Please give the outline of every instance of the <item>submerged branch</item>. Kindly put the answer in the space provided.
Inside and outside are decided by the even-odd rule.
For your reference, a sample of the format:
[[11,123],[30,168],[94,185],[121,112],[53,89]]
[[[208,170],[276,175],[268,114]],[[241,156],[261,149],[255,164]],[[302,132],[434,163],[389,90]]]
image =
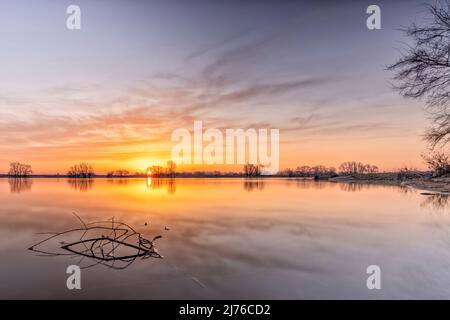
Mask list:
[[[113,221],[114,219],[86,223],[75,213],[72,214],[80,221],[82,227],[72,229],[59,232],[49,232],[44,234],[51,235],[28,248],[42,256],[64,256],[81,257],[80,264],[85,257],[94,262],[86,268],[100,264],[115,269],[124,269],[138,258],[144,259],[151,258],[163,258],[154,246],[154,242],[163,236],[155,236],[152,240],[148,240],[126,223]],[[56,250],[47,250],[41,249],[41,247],[55,241],[59,242]],[[82,234],[74,241],[62,241],[61,238],[68,237],[78,233]],[[121,261],[124,265],[120,266],[114,264]],[[57,251],[62,249],[62,253]],[[87,236],[92,233],[96,234]]]

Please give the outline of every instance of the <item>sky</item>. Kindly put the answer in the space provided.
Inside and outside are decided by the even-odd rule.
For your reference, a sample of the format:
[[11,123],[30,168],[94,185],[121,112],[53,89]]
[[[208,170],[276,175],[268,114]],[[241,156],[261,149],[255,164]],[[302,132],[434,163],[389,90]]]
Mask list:
[[[65,173],[70,165],[80,162],[90,162],[98,174],[117,169],[142,172],[150,165],[164,165],[170,158],[174,142],[169,138],[177,127],[192,130],[194,120],[203,121],[203,128],[276,128],[280,130],[280,168],[319,164],[338,167],[344,161],[354,160],[377,165],[383,170],[393,170],[403,166],[424,168],[420,155],[428,149],[421,136],[429,123],[423,101],[406,100],[392,89],[393,74],[385,70],[386,66],[396,61],[408,41],[399,29],[415,20],[421,21],[426,11],[422,1],[229,1],[215,0],[145,1],[131,0],[11,1],[0,0],[0,172],[8,172],[9,162],[18,161],[31,164],[35,173]],[[375,3],[381,7],[381,30],[369,30],[366,26],[366,7]],[[68,30],[66,7],[76,3],[81,9],[81,30]],[[216,170],[217,166],[179,166],[180,170]],[[220,170],[235,170],[237,166],[222,166]]]

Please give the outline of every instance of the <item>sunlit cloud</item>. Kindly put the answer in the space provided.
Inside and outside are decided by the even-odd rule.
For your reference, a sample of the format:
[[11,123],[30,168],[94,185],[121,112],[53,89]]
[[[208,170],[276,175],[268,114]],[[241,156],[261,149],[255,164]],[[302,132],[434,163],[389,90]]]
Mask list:
[[[257,13],[246,23],[229,24],[225,18],[210,19],[194,8],[184,13],[190,15],[189,19],[166,19],[174,24],[169,28],[164,19],[155,21],[130,11],[114,26],[110,20],[90,21],[90,32],[57,46],[48,40],[25,59],[23,55],[36,42],[21,43],[22,31],[11,29],[3,42],[11,49],[0,53],[0,60],[10,76],[0,75],[0,81],[5,84],[0,91],[0,172],[6,171],[10,161],[32,162],[36,172],[63,172],[71,162],[90,161],[100,173],[119,167],[140,172],[153,163],[164,164],[170,157],[172,131],[178,128],[192,129],[193,120],[202,120],[206,128],[280,128],[281,144],[281,167],[318,163],[337,166],[345,151],[349,159],[375,163],[382,168],[398,167],[406,156],[420,167],[419,155],[423,147],[420,136],[426,121],[420,103],[402,100],[390,87],[390,76],[383,68],[397,54],[391,43],[401,34],[387,25],[382,38],[367,40],[367,32],[351,19],[332,25],[342,15],[357,16],[354,7],[338,6],[326,25],[315,19],[328,9],[320,5],[291,5],[283,8],[276,17],[267,10]],[[168,8],[156,6],[153,10],[163,17],[169,15]],[[184,24],[186,20],[203,21],[202,28]],[[66,42],[63,34],[56,30],[49,36]],[[231,6],[224,8],[224,14],[241,15]],[[111,33],[105,26],[121,29],[122,34]],[[375,48],[381,47],[393,49],[377,54]],[[86,4],[88,10],[99,10],[95,4]],[[407,21],[409,14],[405,11],[401,19]],[[39,38],[35,29],[27,31]],[[179,30],[184,30],[186,36],[181,38]],[[399,4],[393,10],[405,10]],[[119,12],[107,12],[112,16]],[[51,62],[43,66],[45,59]]]

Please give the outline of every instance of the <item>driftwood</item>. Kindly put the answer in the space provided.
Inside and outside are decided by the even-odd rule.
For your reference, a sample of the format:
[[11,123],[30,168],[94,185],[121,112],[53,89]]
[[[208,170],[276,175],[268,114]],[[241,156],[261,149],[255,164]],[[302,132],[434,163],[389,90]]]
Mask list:
[[[154,241],[161,238],[160,234],[151,240],[146,239],[142,235],[127,224],[122,222],[115,222],[113,217],[111,220],[97,221],[89,223],[85,223],[79,216],[73,213],[81,223],[82,227],[72,229],[60,232],[47,233],[48,237],[30,247],[29,250],[37,253],[41,256],[60,256],[81,257],[79,264],[86,258],[93,262],[87,266],[81,268],[86,268],[101,264],[110,268],[117,269],[123,269],[129,266],[138,258],[144,259],[151,258],[163,258],[158,252],[154,245]],[[63,240],[67,237],[71,236],[81,234],[77,239],[68,242]],[[47,245],[54,245],[55,241],[59,244],[50,249],[42,249]]]

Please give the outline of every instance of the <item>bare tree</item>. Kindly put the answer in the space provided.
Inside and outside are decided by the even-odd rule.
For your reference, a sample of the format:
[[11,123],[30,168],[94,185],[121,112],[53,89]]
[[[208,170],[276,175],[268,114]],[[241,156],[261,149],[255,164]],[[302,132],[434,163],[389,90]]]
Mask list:
[[125,177],[129,176],[129,171],[124,169],[119,169],[121,170],[116,170],[113,175],[119,177]]
[[160,166],[152,166],[150,169],[151,175],[154,177],[158,177],[162,176],[164,171],[162,167]]
[[171,177],[175,176],[176,170],[176,165],[174,161],[170,160],[167,163],[166,171],[168,176]]
[[432,170],[435,176],[439,176],[450,173],[450,157],[447,155],[443,153],[439,152],[435,152],[430,155],[422,155],[430,170]]
[[313,172],[311,167],[307,166],[298,166],[295,171],[295,175],[301,177],[307,177],[312,176],[312,172]]
[[86,163],[81,163],[70,167],[70,168],[67,173],[68,177],[81,178],[90,178],[94,176],[94,172],[92,166]]
[[353,161],[348,161],[350,162],[346,162],[342,163],[339,167],[339,170],[341,174],[354,174],[358,173],[358,163]]
[[379,169],[378,168],[378,167],[374,165],[366,164],[363,169],[365,173],[377,173]]
[[256,176],[261,176],[262,174],[262,169],[265,167],[261,164],[257,164],[253,166],[253,175]]
[[299,166],[294,170],[288,168],[281,170],[278,174],[282,176],[295,177],[313,177],[318,178],[331,177],[336,175],[336,169],[333,167],[328,167],[321,165],[317,165],[312,167],[308,166]]
[[345,162],[340,165],[339,170],[341,174],[360,174],[373,173],[377,173],[378,171],[378,167],[374,165],[366,164],[360,163],[362,162],[348,161],[350,162]]
[[16,177],[26,177],[32,174],[32,170],[31,166],[27,164],[23,164],[19,162],[13,162],[11,163],[10,164],[10,169],[8,173],[9,176]]
[[250,164],[245,164],[243,169],[244,173],[244,175],[248,177],[251,176],[252,170],[252,166],[254,165]]
[[413,44],[406,49],[398,61],[386,68],[396,72],[394,79],[399,83],[395,88],[405,97],[418,98],[425,98],[426,102],[433,124],[425,133],[425,139],[434,147],[439,144],[447,144],[450,140],[450,17],[450,1],[438,1],[434,4],[427,5],[429,16],[427,25],[412,24],[407,28],[402,29],[406,35],[412,39]]
[[295,176],[295,171],[293,169],[289,168],[286,168],[277,173],[279,174],[279,175],[287,177],[291,177]]
[[246,164],[243,169],[244,173],[244,175],[248,177],[257,176],[261,176],[262,172],[262,170],[264,167],[263,165],[259,164]]

